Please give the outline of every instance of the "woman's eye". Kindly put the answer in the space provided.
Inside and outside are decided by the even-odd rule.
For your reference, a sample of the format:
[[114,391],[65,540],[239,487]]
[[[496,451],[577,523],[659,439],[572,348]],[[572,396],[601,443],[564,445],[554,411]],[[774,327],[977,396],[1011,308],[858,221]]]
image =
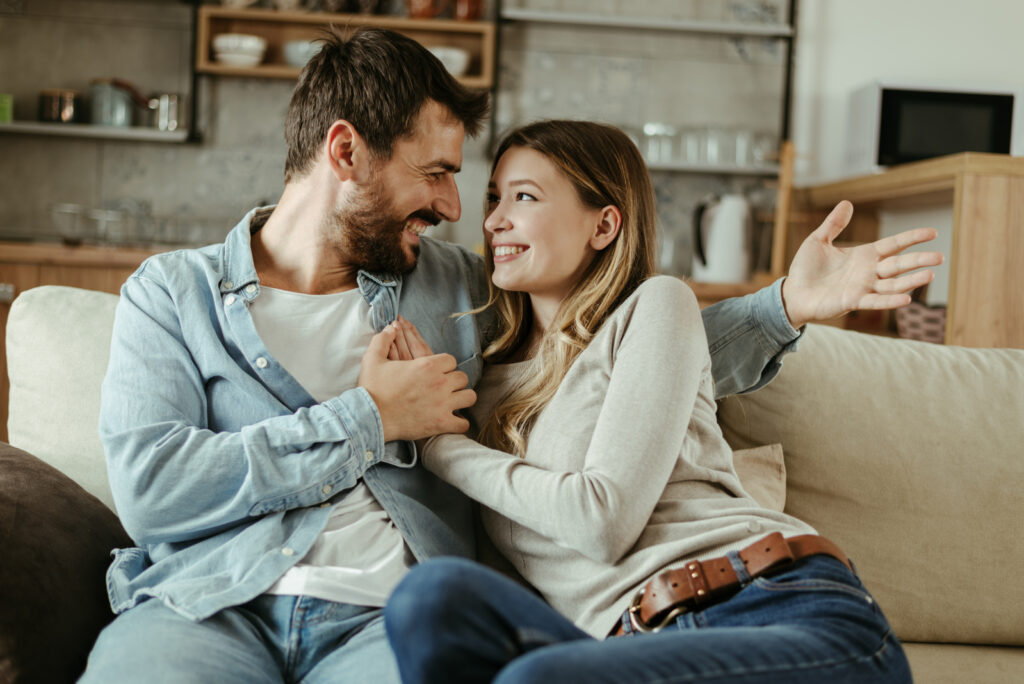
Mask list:
[[537,199],[530,194],[525,192],[517,192],[515,196],[517,201],[534,201]]
[[485,197],[485,205],[489,207],[493,207],[495,205],[499,203],[499,197],[492,193],[488,193]]

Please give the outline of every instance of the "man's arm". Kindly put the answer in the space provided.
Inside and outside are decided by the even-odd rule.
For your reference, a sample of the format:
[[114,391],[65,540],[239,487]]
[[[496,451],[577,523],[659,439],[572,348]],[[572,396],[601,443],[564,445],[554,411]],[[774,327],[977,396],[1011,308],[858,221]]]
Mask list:
[[[235,432],[211,429],[209,389],[219,378],[204,378],[193,355],[202,356],[207,350],[189,348],[178,316],[201,314],[177,309],[178,304],[158,281],[135,275],[123,287],[115,321],[109,365],[102,392],[100,430],[107,457],[108,473],[118,512],[129,534],[139,543],[178,542],[201,538],[256,516],[319,504],[345,489],[353,487],[366,470],[385,459],[385,435],[394,432],[384,421],[371,389],[358,387],[320,404],[271,417],[256,415]],[[446,374],[427,358],[419,368],[401,366],[385,376],[394,389],[388,399],[387,415],[415,415],[425,422],[444,420],[421,406],[426,399],[412,388],[433,384]],[[416,436],[428,433],[407,425],[402,429]],[[244,407],[232,420],[244,421]],[[450,430],[459,431],[459,425],[445,425]]]
[[937,235],[933,228],[920,228],[851,248],[838,248],[833,243],[852,218],[853,205],[844,200],[838,204],[821,225],[803,242],[795,255],[787,277],[752,295],[722,301],[704,309],[702,315],[710,346],[717,398],[758,389],[768,383],[779,370],[783,356],[796,348],[800,329],[808,322],[826,321],[857,309],[874,310],[895,308],[911,302],[908,292],[931,281],[935,274],[930,270],[915,270],[942,264],[943,256],[938,252],[901,253],[909,247],[932,240]]

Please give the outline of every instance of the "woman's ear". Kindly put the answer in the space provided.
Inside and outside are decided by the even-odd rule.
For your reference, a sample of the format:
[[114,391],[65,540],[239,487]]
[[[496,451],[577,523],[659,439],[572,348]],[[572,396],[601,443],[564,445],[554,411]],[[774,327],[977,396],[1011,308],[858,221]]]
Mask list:
[[609,205],[600,210],[598,217],[598,222],[596,226],[589,242],[590,246],[597,251],[601,251],[614,241],[620,230],[622,222],[622,214],[618,207],[613,205]]
[[351,123],[345,120],[337,120],[330,127],[327,136],[325,147],[328,162],[332,170],[340,181],[353,180],[360,180],[368,168],[369,155],[365,142]]

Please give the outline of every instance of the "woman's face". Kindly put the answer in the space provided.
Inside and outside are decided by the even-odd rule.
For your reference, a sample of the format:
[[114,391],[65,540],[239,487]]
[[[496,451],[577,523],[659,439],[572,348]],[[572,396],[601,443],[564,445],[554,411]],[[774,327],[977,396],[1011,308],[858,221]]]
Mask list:
[[485,239],[491,247],[494,262],[493,283],[502,289],[529,293],[534,301],[545,300],[556,304],[562,301],[593,259],[597,250],[606,246],[601,227],[606,210],[589,208],[583,204],[570,180],[544,154],[528,148],[512,147],[505,152],[496,166],[488,187],[484,226]]

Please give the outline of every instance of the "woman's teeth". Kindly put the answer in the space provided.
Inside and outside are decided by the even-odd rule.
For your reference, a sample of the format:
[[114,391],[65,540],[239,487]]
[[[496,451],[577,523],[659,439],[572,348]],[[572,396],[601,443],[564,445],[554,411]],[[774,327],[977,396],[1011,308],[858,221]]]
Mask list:
[[523,252],[525,248],[520,246],[503,245],[494,247],[494,256],[497,257],[513,255]]

